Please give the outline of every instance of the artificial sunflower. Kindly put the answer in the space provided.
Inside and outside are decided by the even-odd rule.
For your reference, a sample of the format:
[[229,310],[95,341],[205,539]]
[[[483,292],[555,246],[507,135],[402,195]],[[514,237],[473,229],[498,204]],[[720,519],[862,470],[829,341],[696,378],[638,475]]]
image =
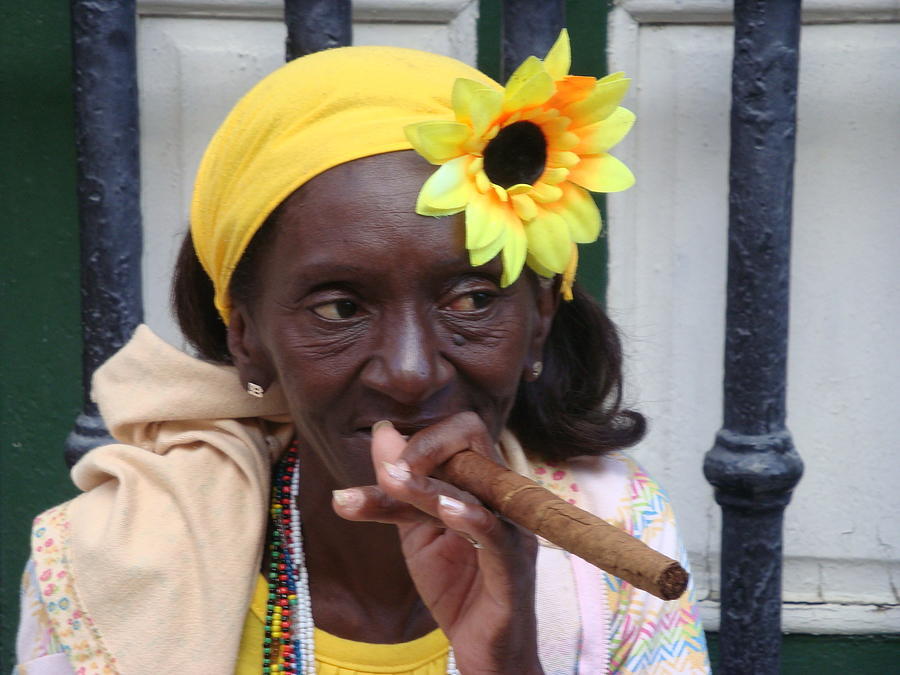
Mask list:
[[635,181],[630,169],[606,152],[625,136],[634,123],[635,115],[619,105],[631,81],[619,72],[600,79],[568,75],[571,59],[568,33],[564,29],[544,60],[531,56],[513,73],[504,90],[463,78],[455,80],[451,101],[456,121],[428,121],[407,126],[404,132],[415,150],[439,169],[422,185],[415,210],[421,215],[442,216],[466,211],[466,243],[472,266],[482,265],[501,253],[503,266],[502,286],[514,283],[526,262],[540,276],[563,275],[562,292],[569,300],[577,261],[577,244],[595,242],[601,229],[600,213],[589,192],[615,192],[629,188]]

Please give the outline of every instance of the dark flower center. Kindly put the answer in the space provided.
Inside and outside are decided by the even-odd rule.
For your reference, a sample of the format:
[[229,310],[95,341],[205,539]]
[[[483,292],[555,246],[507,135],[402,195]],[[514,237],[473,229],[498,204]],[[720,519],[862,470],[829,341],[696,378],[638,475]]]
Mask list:
[[531,122],[521,121],[512,124],[500,130],[496,137],[489,142],[484,150],[484,171],[492,183],[507,188],[517,184],[533,184],[540,176],[544,170],[547,157],[547,145],[545,137],[539,127]]

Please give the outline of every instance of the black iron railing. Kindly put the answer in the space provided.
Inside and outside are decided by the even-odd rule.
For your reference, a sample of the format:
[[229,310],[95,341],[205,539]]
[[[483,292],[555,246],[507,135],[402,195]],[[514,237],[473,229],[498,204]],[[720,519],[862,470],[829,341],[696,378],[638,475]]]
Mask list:
[[501,22],[501,41],[502,47],[501,72],[504,82],[527,57],[534,55],[543,56],[552,46],[561,30],[565,25],[565,2],[561,0],[504,0],[502,7]]
[[140,204],[139,143],[135,37],[135,0],[73,0],[71,7],[72,16],[79,213],[81,249],[81,283],[84,405],[66,442],[65,458],[70,467],[89,449],[112,441],[90,396],[90,384],[93,371],[125,343],[142,320],[141,267],[142,239]]
[[287,30],[286,60],[290,61],[295,58],[318,51],[352,44],[351,0],[285,0],[285,19]]
[[775,674],[780,669],[782,534],[783,512],[802,473],[802,464],[785,424],[785,412],[791,225],[801,1],[736,0],[734,16],[735,33],[732,83],[729,236],[723,426],[705,459],[704,470],[723,512],[721,547],[720,673]]

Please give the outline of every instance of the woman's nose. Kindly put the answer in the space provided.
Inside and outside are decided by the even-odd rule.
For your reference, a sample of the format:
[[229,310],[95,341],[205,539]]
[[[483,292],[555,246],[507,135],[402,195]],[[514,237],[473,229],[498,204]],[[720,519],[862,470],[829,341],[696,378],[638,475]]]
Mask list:
[[446,386],[453,376],[454,370],[441,351],[438,336],[423,318],[411,312],[392,320],[386,320],[378,328],[380,333],[375,342],[375,351],[363,369],[361,376],[365,385],[404,405],[415,405],[423,403]]

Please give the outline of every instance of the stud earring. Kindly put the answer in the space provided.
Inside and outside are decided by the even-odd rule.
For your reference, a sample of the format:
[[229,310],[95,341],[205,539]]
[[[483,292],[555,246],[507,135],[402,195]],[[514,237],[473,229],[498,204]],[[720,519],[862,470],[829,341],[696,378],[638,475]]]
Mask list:
[[543,369],[543,365],[542,361],[535,361],[531,369],[531,373],[534,379],[538,379],[541,374]]
[[248,382],[247,385],[246,390],[249,395],[258,398],[262,398],[264,395],[264,390],[261,386],[257,384],[252,382]]

